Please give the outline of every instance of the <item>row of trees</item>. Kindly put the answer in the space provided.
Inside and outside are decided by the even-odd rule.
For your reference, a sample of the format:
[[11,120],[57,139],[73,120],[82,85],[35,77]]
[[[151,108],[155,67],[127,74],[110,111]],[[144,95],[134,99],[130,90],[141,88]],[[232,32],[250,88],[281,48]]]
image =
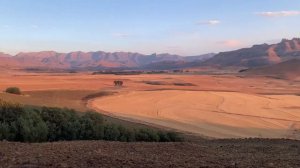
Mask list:
[[78,113],[70,109],[53,108],[45,107],[27,107],[16,104],[8,103],[0,100],[0,140],[18,141],[25,142],[41,142],[50,141],[73,140],[97,140],[120,141],[128,142],[139,141],[159,142],[182,141],[182,138],[177,133],[171,132],[157,131],[150,129],[129,129],[120,125],[117,125],[104,123],[102,115],[92,112]]

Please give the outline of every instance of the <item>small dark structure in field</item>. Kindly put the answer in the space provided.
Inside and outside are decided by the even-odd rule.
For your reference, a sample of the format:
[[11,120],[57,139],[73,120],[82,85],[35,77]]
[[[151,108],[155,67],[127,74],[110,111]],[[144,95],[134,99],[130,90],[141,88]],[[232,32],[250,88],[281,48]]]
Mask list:
[[114,83],[115,86],[123,86],[123,81],[119,80],[115,80]]

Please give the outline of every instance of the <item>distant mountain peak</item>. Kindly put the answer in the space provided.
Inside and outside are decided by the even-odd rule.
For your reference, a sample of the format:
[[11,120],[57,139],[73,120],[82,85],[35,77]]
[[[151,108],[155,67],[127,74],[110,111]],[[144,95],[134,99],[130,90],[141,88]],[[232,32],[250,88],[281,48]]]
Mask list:
[[204,62],[202,65],[207,66],[231,67],[246,67],[250,68],[253,67],[257,67],[275,64],[286,61],[291,59],[300,58],[300,38],[293,38],[292,40],[284,39],[280,42],[276,44],[266,44],[254,45],[249,48],[245,48],[233,51],[219,53],[212,58]]

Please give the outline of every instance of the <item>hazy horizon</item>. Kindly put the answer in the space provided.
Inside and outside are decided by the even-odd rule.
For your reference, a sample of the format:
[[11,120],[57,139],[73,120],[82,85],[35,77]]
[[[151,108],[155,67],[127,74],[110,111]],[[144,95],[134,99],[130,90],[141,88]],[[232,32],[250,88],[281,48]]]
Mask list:
[[0,0],[0,38],[0,52],[14,55],[20,52],[54,51],[61,52],[82,51],[86,52],[93,51],[118,52],[136,52],[144,54],[161,53],[167,53],[188,56],[228,51],[263,43],[275,43],[284,38],[298,37],[300,32],[296,29],[300,26],[298,21],[300,16],[300,2],[295,0],[280,1],[268,0],[263,1],[255,0],[251,1],[231,0],[205,0],[201,1],[195,0],[167,0],[163,1],[131,0],[124,1],[118,0],[91,0],[87,1],[71,0],[36,1],[30,0],[22,1]]
[[[97,50],[76,50],[76,49],[68,51],[47,50],[27,50],[21,51],[14,53],[4,52],[0,50],[0,53],[7,54],[8,54],[11,56],[15,56],[22,53],[29,53],[48,52],[53,52],[62,53],[81,52],[87,53],[92,52],[97,52],[116,53],[120,52],[129,53],[136,53],[144,55],[148,55],[157,54],[157,55],[161,54],[165,54],[176,55],[185,57],[192,56],[197,56],[211,54],[217,54],[223,52],[228,52],[238,50],[242,48],[244,48],[242,47],[240,48],[238,48],[230,50],[230,49],[217,52],[212,52],[202,53],[191,55],[183,55],[170,52],[160,52],[162,53],[152,52],[145,53],[134,51],[117,50],[113,51]],[[255,45],[269,44],[269,45],[278,43],[284,39],[287,39],[285,38],[281,38],[283,39],[279,39],[266,42],[265,43],[249,44],[249,46],[245,46],[243,47],[245,48],[249,48]],[[296,38],[298,37],[293,37]]]

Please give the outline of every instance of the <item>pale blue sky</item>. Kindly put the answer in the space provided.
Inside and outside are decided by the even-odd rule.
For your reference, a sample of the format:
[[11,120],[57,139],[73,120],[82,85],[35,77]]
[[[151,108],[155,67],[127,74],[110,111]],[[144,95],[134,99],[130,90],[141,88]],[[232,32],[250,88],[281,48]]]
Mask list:
[[249,46],[256,43],[272,43],[284,38],[299,37],[300,17],[300,0],[294,0],[0,0],[0,51],[13,54],[23,51],[30,51],[53,50],[61,52],[78,51],[128,51],[148,54],[156,52],[161,53],[167,52],[175,54],[192,55],[230,50]]

